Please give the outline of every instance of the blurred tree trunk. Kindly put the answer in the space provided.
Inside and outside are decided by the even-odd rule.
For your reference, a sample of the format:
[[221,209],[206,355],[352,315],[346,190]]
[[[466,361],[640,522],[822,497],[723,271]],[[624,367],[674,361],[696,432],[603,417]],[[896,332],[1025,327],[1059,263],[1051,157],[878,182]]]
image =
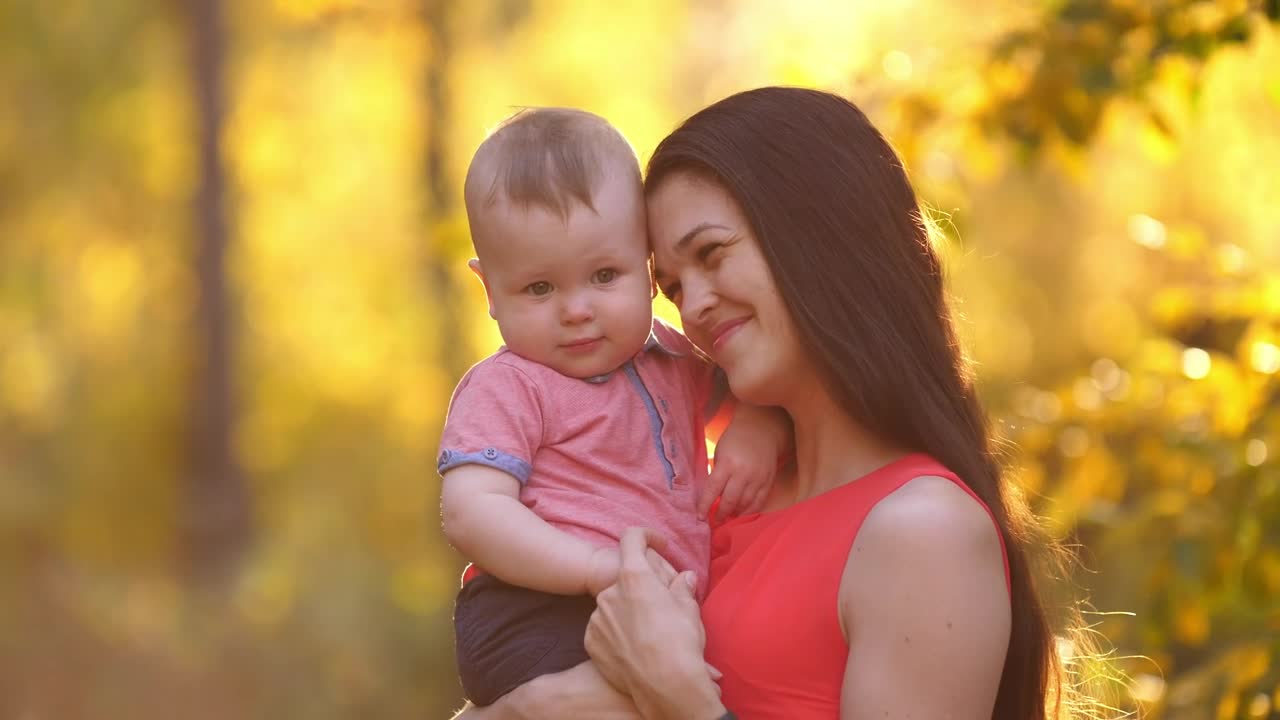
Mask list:
[[428,54],[425,82],[426,139],[424,164],[427,195],[426,215],[431,241],[431,248],[426,259],[425,273],[431,298],[440,320],[439,365],[453,381],[460,378],[472,359],[469,342],[463,326],[464,308],[461,289],[457,287],[449,263],[451,255],[445,245],[447,239],[442,231],[454,205],[455,188],[451,188],[447,175],[447,155],[449,124],[449,100],[448,71],[453,39],[450,27],[452,3],[447,0],[427,0],[424,11],[424,22],[432,52]]
[[186,0],[191,46],[192,86],[195,94],[199,147],[199,180],[195,212],[196,234],[195,275],[197,279],[196,330],[191,425],[192,431],[184,526],[188,575],[205,584],[218,584],[232,571],[247,542],[249,527],[248,497],[233,447],[232,338],[224,260],[229,236],[224,204],[225,184],[220,143],[224,112],[222,67],[225,41],[220,0]]
[[[438,339],[429,345],[435,348],[434,364],[452,381],[458,380],[466,370],[473,356],[464,325],[466,305],[449,264],[457,255],[450,251],[450,216],[456,207],[456,188],[451,187],[447,171],[450,121],[449,62],[455,40],[451,26],[451,0],[425,0],[421,7],[421,18],[429,49],[423,74],[425,143],[422,161],[422,181],[425,186],[425,225],[428,241],[420,261],[420,270],[426,285],[426,301],[438,323]],[[425,698],[449,699],[451,708],[461,703],[459,695],[453,655],[432,655],[426,678]],[[461,570],[457,555],[450,553],[455,573]],[[434,457],[429,468],[434,476]],[[449,615],[440,616],[447,623]]]

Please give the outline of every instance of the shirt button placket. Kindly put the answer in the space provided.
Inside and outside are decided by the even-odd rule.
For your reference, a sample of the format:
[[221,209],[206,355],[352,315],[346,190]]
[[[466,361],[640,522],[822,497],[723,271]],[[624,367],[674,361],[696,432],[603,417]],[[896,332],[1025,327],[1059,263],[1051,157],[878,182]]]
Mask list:
[[657,402],[663,420],[662,431],[662,440],[673,469],[673,476],[672,481],[673,485],[679,485],[685,483],[685,478],[680,471],[678,443],[671,437],[672,427],[669,403],[665,397],[658,397]]

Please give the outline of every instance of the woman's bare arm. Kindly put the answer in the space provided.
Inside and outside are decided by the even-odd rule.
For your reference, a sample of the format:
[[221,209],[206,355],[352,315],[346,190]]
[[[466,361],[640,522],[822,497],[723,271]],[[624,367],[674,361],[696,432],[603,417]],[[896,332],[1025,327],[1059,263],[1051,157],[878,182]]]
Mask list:
[[883,720],[942,717],[964,720],[990,719],[1010,637],[1010,605],[998,532],[986,510],[948,479],[921,476],[880,502],[869,514],[857,536],[841,582],[840,616],[849,641],[849,659],[842,688],[840,717],[844,720]]

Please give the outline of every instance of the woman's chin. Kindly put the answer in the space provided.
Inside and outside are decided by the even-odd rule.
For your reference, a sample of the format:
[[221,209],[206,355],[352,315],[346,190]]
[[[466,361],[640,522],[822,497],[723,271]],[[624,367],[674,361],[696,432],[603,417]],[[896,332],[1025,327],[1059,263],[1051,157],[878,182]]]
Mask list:
[[756,373],[752,373],[749,368],[737,368],[732,371],[725,367],[726,375],[730,390],[735,398],[740,401],[759,406],[783,405],[782,399],[777,383],[771,383],[765,378]]

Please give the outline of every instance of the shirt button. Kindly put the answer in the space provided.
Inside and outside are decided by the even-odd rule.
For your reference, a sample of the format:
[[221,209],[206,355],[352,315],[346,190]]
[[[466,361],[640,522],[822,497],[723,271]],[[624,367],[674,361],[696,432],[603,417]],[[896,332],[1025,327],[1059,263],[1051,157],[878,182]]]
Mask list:
[[486,459],[493,460],[497,458],[498,454],[495,448],[490,447],[483,450],[483,454]]

